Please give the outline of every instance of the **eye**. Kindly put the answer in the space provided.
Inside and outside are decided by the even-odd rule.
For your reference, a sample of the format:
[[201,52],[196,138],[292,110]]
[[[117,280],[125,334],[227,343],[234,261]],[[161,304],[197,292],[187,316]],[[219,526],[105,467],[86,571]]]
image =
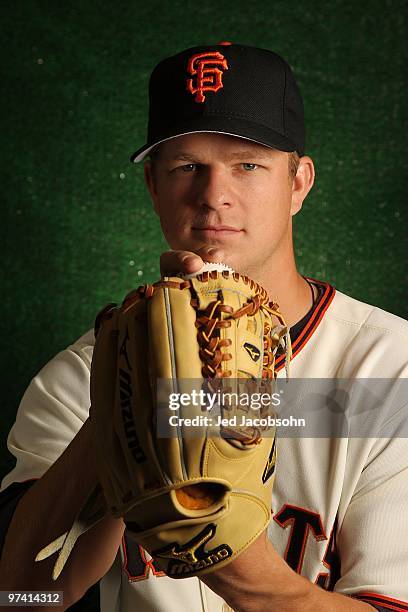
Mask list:
[[253,163],[242,163],[243,166],[246,171],[254,171],[258,166],[257,164]]
[[182,171],[183,172],[187,173],[196,171],[198,168],[198,164],[192,163],[188,164],[186,164],[178,167],[178,169]]

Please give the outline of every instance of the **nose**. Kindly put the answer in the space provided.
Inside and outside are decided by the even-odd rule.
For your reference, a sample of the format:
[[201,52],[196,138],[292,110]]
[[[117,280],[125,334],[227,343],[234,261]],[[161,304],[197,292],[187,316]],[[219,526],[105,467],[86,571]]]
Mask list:
[[200,206],[216,210],[216,209],[230,207],[233,203],[232,185],[228,179],[227,173],[222,168],[207,167],[201,174],[197,194],[197,201]]

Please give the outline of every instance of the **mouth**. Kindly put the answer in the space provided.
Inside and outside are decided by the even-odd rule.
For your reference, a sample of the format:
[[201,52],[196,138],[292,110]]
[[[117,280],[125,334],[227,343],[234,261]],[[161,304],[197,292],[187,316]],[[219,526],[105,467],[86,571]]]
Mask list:
[[235,227],[224,225],[207,225],[205,226],[201,226],[193,227],[192,230],[199,233],[203,236],[208,237],[218,238],[232,236],[240,234],[242,230]]

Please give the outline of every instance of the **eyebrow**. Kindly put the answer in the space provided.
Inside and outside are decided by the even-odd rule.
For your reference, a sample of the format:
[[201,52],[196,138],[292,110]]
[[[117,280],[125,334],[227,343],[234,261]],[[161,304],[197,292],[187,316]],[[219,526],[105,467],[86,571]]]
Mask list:
[[271,155],[267,153],[262,149],[250,149],[246,150],[240,150],[235,152],[228,156],[230,159],[241,158],[245,158],[270,159]]
[[196,159],[192,154],[190,154],[182,152],[175,152],[174,154],[167,156],[169,160],[170,159],[173,160],[190,161],[190,162]]
[[[227,155],[227,160],[242,159],[270,159],[272,155],[269,155],[261,149],[245,149],[237,151]],[[177,151],[168,157],[168,159],[184,161],[193,162],[197,162],[197,157],[191,153],[181,151],[177,152]]]

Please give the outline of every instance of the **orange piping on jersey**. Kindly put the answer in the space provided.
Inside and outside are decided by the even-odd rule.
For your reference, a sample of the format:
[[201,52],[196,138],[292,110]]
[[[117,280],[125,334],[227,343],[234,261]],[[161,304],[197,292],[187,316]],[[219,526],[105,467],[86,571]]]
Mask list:
[[126,574],[130,582],[135,582],[147,579],[151,570],[155,576],[161,577],[166,575],[164,571],[159,571],[155,568],[153,563],[153,559],[148,560],[145,555],[145,552],[143,548],[140,544],[135,544],[139,549],[141,559],[144,564],[144,574],[136,576],[131,574],[128,569],[128,565],[127,546],[126,541],[123,535],[121,547],[123,554],[123,559],[122,568]]
[[387,609],[392,610],[399,612],[406,612],[408,609],[408,602],[403,602],[403,601],[379,594],[371,592],[364,592],[351,596],[354,598],[365,601],[369,603],[381,605]]
[[[296,356],[309,340],[317,328],[334,297],[335,293],[335,288],[325,282],[318,281],[314,281],[319,284],[325,286],[325,290],[319,301],[316,305],[314,312],[307,324],[298,337],[292,345],[292,359]],[[278,371],[285,365],[285,356],[283,354],[276,359],[275,370]],[[313,281],[314,279],[308,279]]]
[[314,323],[314,326],[312,321],[315,314],[312,317],[310,322],[305,326],[305,330],[299,335],[298,341],[300,342],[306,332],[311,325],[313,325],[313,329],[311,329],[309,334],[307,335],[296,349],[296,353],[300,351],[301,349],[306,343],[314,332],[322,319],[332,300],[335,294],[335,290],[329,295],[331,287],[329,286],[325,293],[322,297],[322,303],[327,298],[327,302],[324,306]]
[[[121,545],[123,556],[123,558],[122,567],[125,572],[126,573],[129,580],[130,581],[132,577],[129,572],[128,569],[128,563],[127,550],[126,541],[124,535],[122,537]],[[145,575],[140,577],[139,579],[143,579],[147,578],[149,572],[149,568],[145,566]]]

